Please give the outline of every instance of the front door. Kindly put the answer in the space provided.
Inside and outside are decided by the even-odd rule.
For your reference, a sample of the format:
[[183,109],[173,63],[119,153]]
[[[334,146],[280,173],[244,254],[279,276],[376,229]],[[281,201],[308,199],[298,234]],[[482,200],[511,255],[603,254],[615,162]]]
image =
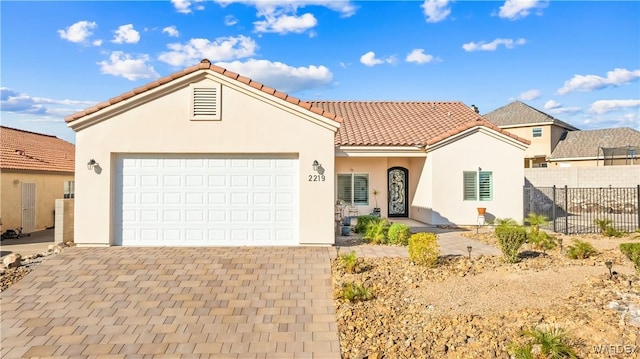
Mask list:
[[401,167],[393,167],[388,170],[388,217],[408,217],[408,170]]
[[22,183],[22,229],[24,233],[29,233],[34,231],[35,227],[35,203],[36,187],[35,183]]

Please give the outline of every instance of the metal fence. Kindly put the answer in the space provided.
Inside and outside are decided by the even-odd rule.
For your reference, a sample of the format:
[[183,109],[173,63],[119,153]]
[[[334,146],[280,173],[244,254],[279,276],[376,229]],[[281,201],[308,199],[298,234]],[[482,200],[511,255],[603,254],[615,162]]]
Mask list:
[[633,232],[640,227],[640,213],[639,209],[640,197],[640,184],[636,187],[624,188],[586,188],[550,187],[524,187],[524,218],[531,212],[541,215],[545,215],[550,221],[544,228],[555,232],[568,234],[585,233],[597,233],[601,230],[593,221],[606,219],[611,221],[611,225],[620,231]]

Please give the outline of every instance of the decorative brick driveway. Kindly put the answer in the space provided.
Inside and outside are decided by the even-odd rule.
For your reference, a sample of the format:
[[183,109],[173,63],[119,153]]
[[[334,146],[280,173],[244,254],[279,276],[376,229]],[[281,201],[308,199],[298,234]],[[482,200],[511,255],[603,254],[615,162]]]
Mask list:
[[131,248],[112,247],[108,248],[73,248],[47,260],[19,282],[1,294],[1,358],[48,357],[139,357],[196,358],[201,357],[224,358],[340,358],[340,350],[332,296],[331,273],[329,259],[333,248],[310,247],[276,248]]

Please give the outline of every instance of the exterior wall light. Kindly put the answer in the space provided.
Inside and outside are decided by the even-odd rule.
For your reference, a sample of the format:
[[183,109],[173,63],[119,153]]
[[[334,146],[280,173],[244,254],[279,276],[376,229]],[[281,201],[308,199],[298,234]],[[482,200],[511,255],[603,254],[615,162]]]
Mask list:
[[318,168],[321,167],[321,164],[316,160],[315,159],[312,165],[314,171],[318,172]]
[[94,159],[90,159],[87,164],[87,168],[88,170],[92,170],[97,164],[98,166],[98,164]]

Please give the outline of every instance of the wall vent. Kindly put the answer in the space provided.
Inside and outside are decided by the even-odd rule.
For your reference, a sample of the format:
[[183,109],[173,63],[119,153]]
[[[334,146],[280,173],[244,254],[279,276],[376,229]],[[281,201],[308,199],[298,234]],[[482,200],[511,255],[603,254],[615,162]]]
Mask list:
[[220,120],[221,89],[221,85],[213,86],[208,85],[206,86],[192,85],[192,97],[191,116],[193,120]]

